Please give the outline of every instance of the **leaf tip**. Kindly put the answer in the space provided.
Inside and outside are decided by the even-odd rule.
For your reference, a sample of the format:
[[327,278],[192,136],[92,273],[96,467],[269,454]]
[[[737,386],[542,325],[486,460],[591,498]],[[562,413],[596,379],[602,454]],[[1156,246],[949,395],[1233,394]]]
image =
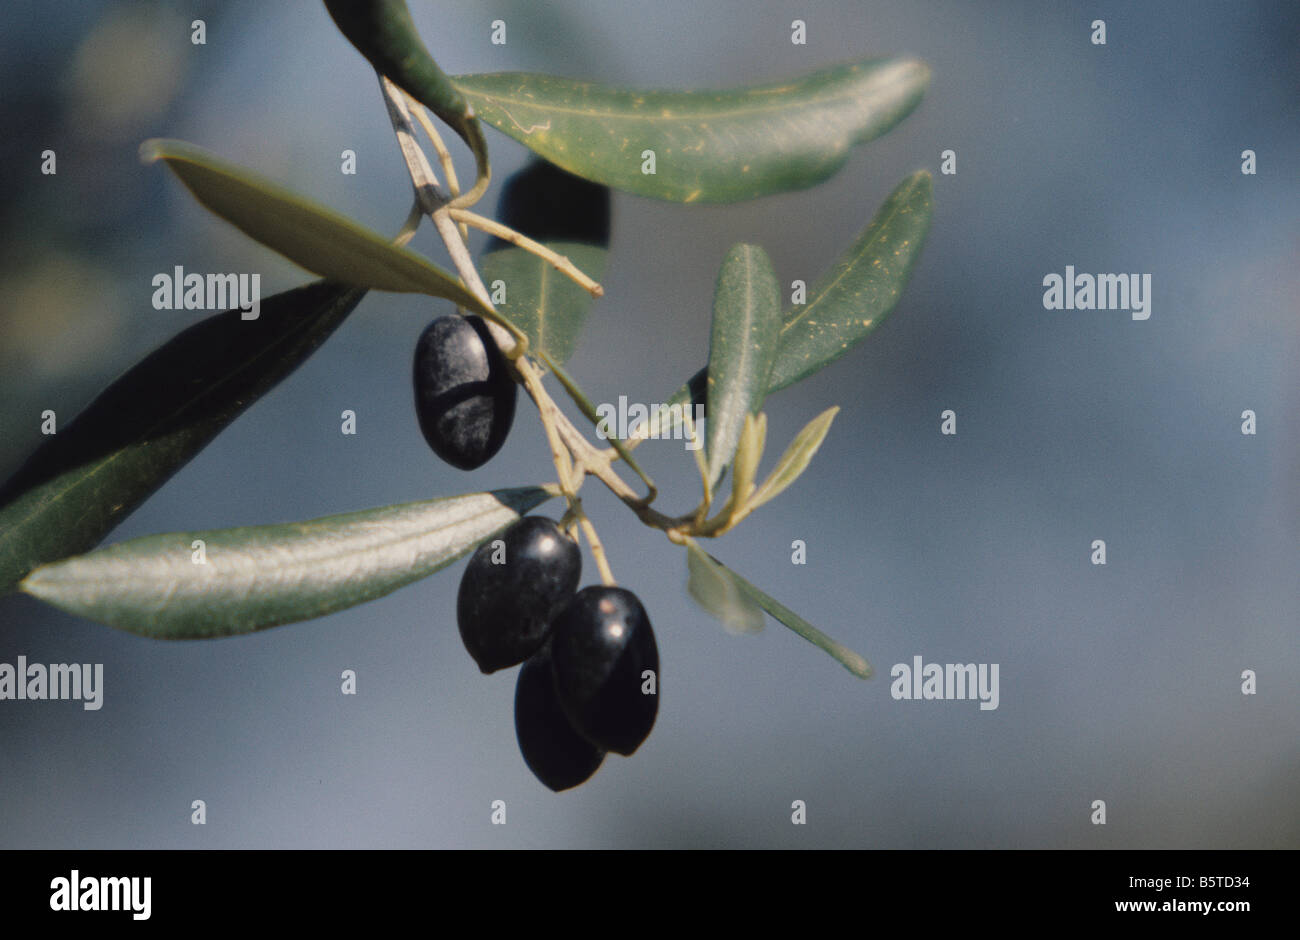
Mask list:
[[854,675],[861,679],[870,679],[874,677],[874,670],[870,663],[864,658],[858,654],[847,651],[843,663],[848,670]]
[[917,77],[916,80],[922,91],[927,90],[933,73],[930,66],[924,60],[916,59],[906,59],[906,64],[915,71]]
[[164,141],[159,138],[151,138],[142,142],[139,147],[138,153],[141,163],[148,164],[153,163],[163,158]]
[[881,61],[888,75],[902,84],[913,98],[913,107],[928,89],[932,75],[932,70],[926,61],[912,56],[900,56]]
[[50,565],[46,564],[37,567],[27,574],[16,586],[17,590],[37,599],[46,600],[49,593],[49,584],[45,576]]

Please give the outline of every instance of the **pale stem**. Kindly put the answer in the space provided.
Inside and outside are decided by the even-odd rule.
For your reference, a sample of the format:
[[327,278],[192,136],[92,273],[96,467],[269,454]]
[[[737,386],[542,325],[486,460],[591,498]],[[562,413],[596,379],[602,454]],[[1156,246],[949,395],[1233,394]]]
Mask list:
[[[693,516],[694,528],[698,529],[703,522],[712,502],[712,489],[703,446],[697,446],[692,452],[701,478],[702,486],[702,498]],[[689,408],[683,410],[683,416],[686,423],[686,429],[691,441],[698,443],[698,432]]]
[[[408,105],[429,138],[448,182],[448,188],[452,199],[460,195],[460,186],[451,155],[425,108],[414,98],[403,92]],[[462,238],[468,241],[468,227],[463,222],[460,226]]]
[[435,210],[445,199],[441,194],[436,176],[416,140],[404,94],[386,77],[379,75],[384,98],[403,158],[407,165],[417,199],[426,214]]
[[580,500],[576,500],[574,506],[579,524],[585,537],[587,538],[591,552],[601,576],[603,585],[612,587],[617,584],[611,569],[602,543],[598,536],[594,526],[582,508]]
[[594,297],[600,297],[604,295],[603,287],[579,269],[565,256],[560,255],[545,246],[518,232],[493,220],[464,209],[453,209],[449,212],[456,221],[468,224],[526,250],[551,264],[554,268],[567,276]]
[[[554,360],[542,349],[538,354],[540,361],[548,368],[578,407],[594,426],[599,428],[601,420],[595,407],[559,363]],[[638,475],[647,488],[647,494],[640,498],[641,503],[647,505],[655,500],[658,491],[652,480],[637,463],[617,436],[612,436],[610,443],[619,458]]]

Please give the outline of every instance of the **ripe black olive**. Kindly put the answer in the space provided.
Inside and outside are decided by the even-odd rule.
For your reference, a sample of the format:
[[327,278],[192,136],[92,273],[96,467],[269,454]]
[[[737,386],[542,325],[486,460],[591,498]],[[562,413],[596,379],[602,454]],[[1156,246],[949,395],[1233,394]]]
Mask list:
[[507,528],[499,538],[483,543],[473,554],[462,576],[457,601],[457,622],[464,645],[484,673],[519,664],[533,654],[545,641],[555,616],[574,595],[581,577],[581,554],[575,541],[566,536],[554,520],[541,516],[526,516]]
[[539,780],[552,790],[558,792],[579,785],[591,777],[602,763],[605,752],[585,739],[574,729],[565,715],[556,694],[548,646],[544,646],[524,664],[518,674],[514,708],[516,734],[521,753],[528,767]]
[[444,461],[462,470],[473,470],[483,465],[501,449],[512,424],[518,390],[504,358],[481,317],[450,315],[435,319],[422,333],[417,344],[413,372],[417,418],[426,441]]
[[550,644],[557,693],[568,718],[580,733],[597,746],[630,756],[650,734],[658,711],[658,650],[648,617],[636,595],[623,588],[591,585],[578,592],[554,620]]

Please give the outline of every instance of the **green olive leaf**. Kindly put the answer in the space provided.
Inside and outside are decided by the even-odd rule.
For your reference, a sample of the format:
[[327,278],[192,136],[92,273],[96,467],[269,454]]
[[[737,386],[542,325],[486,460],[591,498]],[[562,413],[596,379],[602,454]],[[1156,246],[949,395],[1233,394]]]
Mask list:
[[860,655],[832,639],[710,555],[705,556],[728,576],[740,594],[799,635],[825,651],[856,676],[864,679],[871,678],[873,670],[869,662]]
[[728,517],[737,523],[747,512],[746,506],[755,489],[753,481],[766,444],[766,413],[760,412],[756,418],[752,413],[746,416],[744,428],[734,459],[732,491],[728,501]]
[[326,9],[342,34],[357,48],[376,70],[428,107],[459,134],[478,156],[486,150],[482,145],[481,131],[465,98],[436,63],[420,38],[404,0],[325,0]]
[[786,489],[802,474],[821,445],[839,408],[835,406],[823,412],[807,424],[795,437],[770,474],[748,501],[746,512],[751,511],[770,501]]
[[559,492],[556,487],[526,487],[436,499],[325,517],[303,522],[157,535],[134,539],[37,568],[19,585],[23,591],[69,612],[144,636],[165,639],[190,639],[237,635],[332,613],[382,596],[445,567]]
[[246,321],[238,307],[190,326],[134,366],[102,392],[80,415],[45,441],[0,489],[0,594],[9,592],[36,566],[92,549],[121,521],[252,404],[305,361],[347,317],[367,291],[329,282],[317,282],[262,300],[258,319]]
[[763,610],[742,591],[732,573],[714,560],[694,543],[687,543],[688,591],[694,600],[707,612],[722,622],[727,632],[734,634],[750,634],[761,632],[764,626]]
[[162,159],[204,206],[257,241],[313,273],[343,283],[385,291],[419,293],[447,299],[468,310],[490,317],[495,313],[458,283],[455,277],[418,255],[345,217],[197,147],[181,141],[153,139],[141,144],[140,157],[148,163]]
[[841,169],[852,147],[884,134],[917,107],[929,82],[929,67],[916,60],[881,57],[833,67],[779,82],[729,90],[664,91],[629,89],[541,74],[501,73],[455,76],[453,80],[481,119],[553,163],[588,179],[639,195],[686,203],[728,203],[816,185]]
[[[932,180],[928,171],[918,171],[898,185],[854,243],[811,288],[806,304],[793,306],[784,312],[778,349],[766,391],[770,394],[808,377],[846,354],[878,327],[897,304],[923,246],[932,217]],[[706,404],[708,369],[701,369],[668,400],[667,404],[693,407]],[[650,422],[646,434],[661,434],[676,424],[677,411],[663,410],[664,420]]]
[[769,382],[768,392],[780,390],[811,375],[840,358],[869,335],[896,306],[924,244],[932,216],[932,178],[927,170],[910,175],[894,190],[856,241],[810,289],[808,301],[787,311],[781,328],[780,347]]
[[761,408],[776,352],[781,320],[779,286],[769,258],[760,246],[740,244],[732,247],[723,262],[715,288],[707,386],[707,451],[710,486],[715,488],[736,450],[748,415],[756,414]]

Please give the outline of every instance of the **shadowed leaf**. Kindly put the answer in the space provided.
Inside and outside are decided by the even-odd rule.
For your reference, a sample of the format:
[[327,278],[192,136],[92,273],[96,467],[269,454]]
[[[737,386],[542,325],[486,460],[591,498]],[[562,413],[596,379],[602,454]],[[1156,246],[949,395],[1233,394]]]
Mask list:
[[262,300],[259,319],[243,320],[239,308],[218,314],[191,326],[152,353],[103,391],[78,417],[46,440],[0,490],[0,593],[7,593],[35,566],[89,550],[248,407],[309,357],[355,307],[367,291],[327,282],[318,282]]
[[412,251],[396,245],[351,220],[192,145],[179,141],[154,139],[141,144],[141,158],[149,162],[162,159],[204,206],[242,231],[250,237],[311,272],[341,283],[388,291],[418,293],[444,298],[481,315],[492,316],[493,312],[460,285],[454,277]]

